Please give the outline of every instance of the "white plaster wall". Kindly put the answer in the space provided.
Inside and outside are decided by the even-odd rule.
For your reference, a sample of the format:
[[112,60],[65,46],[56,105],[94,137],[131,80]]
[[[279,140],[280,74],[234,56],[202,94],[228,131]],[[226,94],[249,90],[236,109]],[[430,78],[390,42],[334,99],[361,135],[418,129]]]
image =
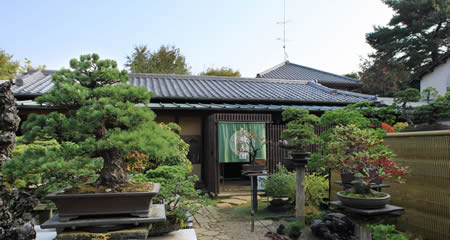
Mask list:
[[450,87],[450,61],[447,61],[447,62],[440,65],[435,68],[434,71],[429,73],[424,76],[423,77],[420,83],[420,87],[421,91],[426,88],[428,87],[432,87],[437,89],[440,95],[444,96],[447,92],[447,88]]

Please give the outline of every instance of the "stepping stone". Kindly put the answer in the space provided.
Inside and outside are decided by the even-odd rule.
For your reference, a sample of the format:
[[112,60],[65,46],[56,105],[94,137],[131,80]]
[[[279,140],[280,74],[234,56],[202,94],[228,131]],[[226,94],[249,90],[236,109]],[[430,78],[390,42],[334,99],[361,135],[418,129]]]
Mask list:
[[207,236],[215,236],[219,234],[219,232],[211,231],[205,231],[207,232],[203,232],[202,235]]
[[237,199],[226,199],[219,201],[222,203],[227,203],[235,205],[242,205],[247,203],[248,202],[243,200]]
[[232,197],[235,199],[239,199],[245,201],[251,201],[251,196],[236,196]]
[[231,204],[227,203],[216,203],[216,206],[220,209],[230,208],[233,206]]

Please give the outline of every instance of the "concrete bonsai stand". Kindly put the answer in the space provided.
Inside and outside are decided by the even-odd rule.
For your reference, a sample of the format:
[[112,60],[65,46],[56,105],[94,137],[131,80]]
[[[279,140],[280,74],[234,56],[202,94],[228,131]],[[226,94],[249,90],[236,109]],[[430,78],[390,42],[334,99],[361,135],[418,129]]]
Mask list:
[[[108,233],[111,239],[146,239],[152,223],[166,221],[164,204],[152,204],[152,198],[158,194],[159,190],[159,184],[155,183],[152,191],[148,192],[97,193],[75,194],[51,193],[47,198],[55,202],[59,212],[58,214],[41,225],[42,229],[56,228],[58,233],[58,239],[74,240],[91,239],[95,234]],[[126,229],[126,232],[119,231]],[[83,234],[78,234],[83,231]]]

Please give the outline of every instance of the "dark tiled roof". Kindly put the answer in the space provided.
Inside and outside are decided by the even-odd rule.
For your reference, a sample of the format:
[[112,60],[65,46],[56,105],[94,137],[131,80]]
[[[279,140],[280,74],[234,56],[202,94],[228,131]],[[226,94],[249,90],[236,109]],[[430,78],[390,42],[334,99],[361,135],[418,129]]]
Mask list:
[[[166,110],[180,109],[187,110],[191,110],[220,111],[225,111],[229,110],[238,111],[282,111],[288,108],[292,108],[305,109],[312,111],[317,111],[334,110],[339,108],[343,108],[346,106],[325,106],[303,105],[276,105],[254,104],[239,104],[217,103],[174,103],[153,102],[145,105],[152,109],[159,110],[163,109]],[[44,109],[51,108],[51,106],[44,104],[40,104],[32,100],[26,100],[24,101],[17,101],[17,105],[21,108],[34,109]],[[143,104],[139,104],[140,106],[144,106]]]
[[[373,96],[331,89],[314,82],[307,81],[252,78],[240,78],[208,76],[176,75],[162,74],[130,74],[130,79],[128,83],[137,86],[143,86],[157,94],[153,99],[160,101],[205,101],[218,102],[277,103],[282,103],[286,102],[293,103],[347,104],[362,101],[372,101],[377,99]],[[21,86],[14,86],[12,89],[16,97],[27,98],[41,95],[52,88],[53,84],[51,80],[51,75],[55,71],[39,71],[30,74],[26,74],[19,77],[24,84]]]
[[286,61],[272,68],[258,74],[257,73],[257,78],[285,79],[296,80],[302,80],[315,81],[322,84],[344,85],[353,86],[351,85],[359,86],[359,80],[335,74],[311,68],[296,64],[291,63],[288,61]]

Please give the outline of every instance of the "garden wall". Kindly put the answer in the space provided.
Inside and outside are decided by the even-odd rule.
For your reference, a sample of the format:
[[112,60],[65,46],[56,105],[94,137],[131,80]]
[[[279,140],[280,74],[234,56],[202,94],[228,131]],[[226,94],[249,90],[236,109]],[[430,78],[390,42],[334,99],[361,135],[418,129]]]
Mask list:
[[[450,130],[440,131],[416,132],[388,134],[385,140],[385,144],[391,147],[396,155],[395,161],[409,168],[409,173],[405,176],[406,183],[402,184],[391,184],[391,188],[382,189],[392,195],[392,204],[404,207],[405,211],[398,220],[397,226],[402,230],[420,234],[427,239],[440,240],[445,240],[449,239],[450,193],[449,177],[450,171]],[[343,188],[333,183],[331,195],[332,199],[336,199],[335,192]],[[339,180],[340,177],[336,173],[332,175],[332,182]]]

